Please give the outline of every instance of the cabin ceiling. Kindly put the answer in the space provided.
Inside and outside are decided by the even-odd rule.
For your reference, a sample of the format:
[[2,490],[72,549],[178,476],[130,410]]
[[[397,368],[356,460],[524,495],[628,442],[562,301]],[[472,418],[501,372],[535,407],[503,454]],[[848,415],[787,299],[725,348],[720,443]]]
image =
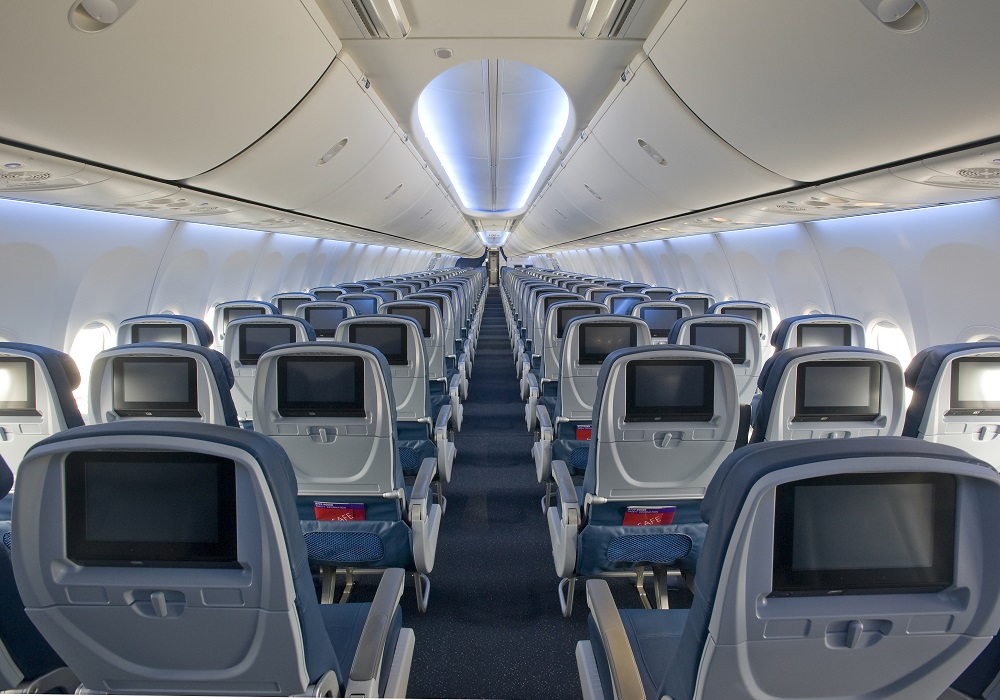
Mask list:
[[[368,39],[350,12],[355,0],[137,0],[102,31],[88,32],[70,26],[74,0],[8,0],[0,32],[9,60],[0,66],[0,196],[218,224],[472,255],[483,250],[477,230],[514,230],[505,247],[509,254],[545,252],[1000,196],[1000,93],[993,89],[999,54],[1000,3],[901,0],[906,16],[893,21],[878,18],[871,0],[811,4],[795,0],[649,0],[639,2],[622,39],[585,39],[576,28],[586,0],[397,0],[409,27],[404,39]],[[571,106],[568,124],[527,206],[515,212],[466,211],[416,119],[416,103],[425,86],[448,68],[472,62],[518,61],[548,73],[567,92]],[[484,103],[494,97],[484,80]]]

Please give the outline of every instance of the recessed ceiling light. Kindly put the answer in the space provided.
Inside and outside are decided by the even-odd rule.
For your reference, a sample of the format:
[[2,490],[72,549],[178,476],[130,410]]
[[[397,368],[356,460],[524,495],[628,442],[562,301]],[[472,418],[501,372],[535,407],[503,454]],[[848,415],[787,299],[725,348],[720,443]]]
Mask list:
[[12,162],[4,164],[4,167],[10,169],[14,169],[23,167],[22,163]]
[[434,50],[434,55],[441,59],[449,59],[453,57],[453,52],[450,48],[446,48],[442,47]]

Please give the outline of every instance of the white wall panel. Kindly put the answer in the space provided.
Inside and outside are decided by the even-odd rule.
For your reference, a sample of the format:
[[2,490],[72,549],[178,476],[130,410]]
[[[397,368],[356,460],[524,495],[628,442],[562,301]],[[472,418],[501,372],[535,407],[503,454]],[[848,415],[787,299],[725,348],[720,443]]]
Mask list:
[[168,311],[204,318],[217,303],[246,298],[249,284],[259,253],[269,234],[223,227],[179,222],[163,255],[149,300],[148,313]]
[[720,300],[727,297],[734,298],[737,290],[734,278],[723,250],[714,236],[691,236],[671,239],[668,243],[672,253],[677,259],[682,281],[680,285],[684,291],[707,292]]
[[860,317],[867,325],[884,317],[896,321],[917,349],[936,344],[968,340],[973,328],[990,327],[1000,334],[1000,314],[994,301],[1000,297],[1000,203],[995,200],[921,210],[807,224],[826,268],[839,312]]
[[123,318],[145,313],[159,262],[176,222],[122,216],[5,200],[0,205],[0,297],[5,300],[0,310],[0,326],[11,330],[12,339],[68,350],[76,332],[91,322],[102,322],[114,329]]

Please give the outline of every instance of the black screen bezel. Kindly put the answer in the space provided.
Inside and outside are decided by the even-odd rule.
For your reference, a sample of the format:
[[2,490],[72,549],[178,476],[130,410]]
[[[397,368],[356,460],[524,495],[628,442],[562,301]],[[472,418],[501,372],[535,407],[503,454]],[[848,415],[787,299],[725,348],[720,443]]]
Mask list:
[[[626,364],[625,409],[624,423],[644,422],[708,422],[715,416],[715,364],[712,360],[689,359],[657,359],[655,360],[637,360]],[[704,401],[700,407],[694,408],[687,406],[663,406],[639,407],[635,405],[637,369],[648,367],[680,367],[700,366],[703,370],[703,393]]]
[[[150,342],[168,342],[180,344],[187,344],[188,340],[187,335],[188,329],[186,325],[182,323],[177,323],[166,322],[162,323],[136,323],[132,325],[131,332],[131,340],[132,344]],[[139,336],[142,331],[151,329],[169,330],[180,330],[181,339],[168,341],[154,341],[142,340]]]
[[[636,347],[638,335],[638,328],[637,324],[631,323],[600,323],[596,324],[581,324],[578,333],[578,365],[601,365],[604,361],[612,352],[625,347]],[[588,330],[606,329],[608,328],[629,328],[630,344],[621,348],[617,348],[606,354],[585,353],[585,347],[587,343]]]
[[[720,311],[722,315],[729,315],[744,318],[753,322],[760,330],[763,320],[763,309],[756,307],[732,306],[730,307],[723,307]],[[747,316],[752,313],[754,317]]]
[[[645,322],[650,330],[651,338],[668,338],[674,324],[683,317],[683,309],[679,307],[669,307],[652,306],[639,309],[639,318]],[[677,317],[669,328],[652,327],[644,314],[648,311],[653,312],[671,312],[675,313]]]
[[796,341],[798,347],[823,347],[821,346],[803,346],[803,331],[807,328],[814,329],[818,328],[831,329],[837,328],[842,330],[844,343],[833,346],[838,347],[843,346],[850,347],[852,344],[852,330],[850,324],[838,323],[800,323],[796,329]]
[[[197,360],[192,357],[154,356],[139,357],[133,356],[112,357],[112,407],[114,412],[121,417],[163,417],[172,418],[201,417],[198,408],[198,375]],[[139,402],[125,400],[126,364],[154,364],[152,363],[185,365],[187,369],[187,388],[188,400],[183,402]]]
[[[336,338],[336,327],[349,317],[347,309],[340,306],[306,306],[304,313],[304,320],[311,325],[317,338]],[[336,311],[334,310],[343,312],[343,318],[332,329],[325,327],[317,327],[311,318],[314,312],[329,311]]]
[[[815,422],[831,420],[838,421],[874,421],[881,413],[881,398],[882,366],[878,360],[836,360],[832,361],[803,362],[796,367],[795,411],[792,422]],[[804,404],[805,398],[805,375],[808,368],[816,366],[867,367],[869,371],[869,403],[864,406],[818,406],[806,408]]]
[[740,365],[746,362],[747,356],[746,330],[744,324],[734,323],[693,323],[690,327],[690,344],[711,348],[712,346],[703,345],[697,341],[696,337],[700,329],[705,328],[733,328],[738,330],[737,354],[733,354],[727,353],[721,350],[731,360],[734,365]]
[[[188,452],[124,451],[104,451],[74,452],[67,456],[64,466],[65,538],[67,559],[83,566],[122,567],[207,568],[238,568],[236,481],[235,461],[222,457]],[[184,463],[214,464],[216,471],[219,533],[215,543],[189,542],[100,541],[87,539],[87,493],[86,488],[87,464],[93,462],[126,462],[171,464]]]
[[[686,305],[691,309],[692,315],[702,315],[707,314],[708,309],[711,305],[711,300],[705,297],[698,296],[677,298],[676,296],[670,300],[672,301]],[[699,311],[692,306],[692,302],[704,304],[704,309]]]
[[[949,474],[921,472],[883,472],[885,473],[841,474],[802,480],[778,485],[775,492],[775,518],[773,544],[772,589],[770,596],[780,597],[914,593],[937,592],[954,585],[955,538],[957,514],[957,485],[955,477]],[[876,485],[880,484],[931,484],[933,488],[933,564],[929,567],[858,569],[797,570],[792,569],[795,486],[850,485]]]
[[[349,342],[365,345],[373,347],[381,352],[388,362],[389,365],[396,366],[406,366],[408,362],[409,345],[407,327],[402,323],[353,323],[348,327],[349,335]],[[388,328],[397,331],[400,337],[400,343],[401,353],[386,354],[382,349],[368,343],[357,340],[358,328],[372,329],[373,328],[384,329]]]
[[[266,309],[260,306],[244,306],[237,305],[233,306],[224,307],[223,312],[223,317],[224,325],[227,326],[232,322],[241,318],[245,318],[254,316],[267,315]],[[232,311],[237,311],[241,313],[234,318],[232,316]]]
[[37,409],[37,400],[35,376],[35,363],[31,358],[21,357],[0,357],[0,364],[13,365],[21,365],[23,369],[23,375],[25,387],[25,401],[18,401],[0,400],[0,415],[41,416]]
[[248,353],[246,347],[246,333],[247,329],[255,327],[265,327],[269,329],[275,329],[279,328],[284,329],[290,332],[290,339],[285,342],[270,346],[273,348],[283,344],[294,343],[297,335],[297,328],[294,324],[288,323],[268,323],[259,325],[247,324],[241,325],[238,334],[238,342],[239,362],[243,365],[256,365],[261,355],[268,350],[255,354]]
[[[418,324],[421,330],[422,336],[426,338],[431,338],[431,309],[421,306],[414,306],[398,306],[388,307],[387,312],[390,315],[396,315],[411,319]],[[413,313],[419,313],[423,315],[421,318],[417,318]]]
[[[283,417],[365,417],[364,374],[364,359],[356,356],[331,356],[327,355],[315,356],[294,356],[280,355],[277,359],[276,371],[277,379],[277,412]],[[350,402],[328,402],[322,403],[302,401],[289,401],[287,394],[287,372],[289,363],[332,363],[353,364],[354,373],[354,400]]]
[[[319,289],[312,292],[317,301],[338,301],[340,297],[349,292],[335,289]],[[334,295],[336,296],[329,296]]]
[[[376,298],[365,297],[352,299],[346,299],[343,297],[339,300],[350,305],[355,311],[355,315],[369,315],[376,314],[381,303],[380,298],[374,295]],[[358,309],[353,302],[372,304],[374,304],[374,309],[370,311],[363,311]]]
[[[556,338],[561,340],[564,336],[566,326],[575,318],[592,315],[597,315],[601,313],[600,309],[590,307],[586,308],[574,307],[568,308],[558,308],[556,320]],[[570,313],[574,314],[566,318],[566,315]]]
[[962,367],[974,364],[995,364],[1000,365],[1000,357],[962,357],[954,360],[951,365],[950,408],[965,411],[971,410],[992,411],[1000,410],[1000,401],[979,401],[961,400],[959,396],[959,383]]

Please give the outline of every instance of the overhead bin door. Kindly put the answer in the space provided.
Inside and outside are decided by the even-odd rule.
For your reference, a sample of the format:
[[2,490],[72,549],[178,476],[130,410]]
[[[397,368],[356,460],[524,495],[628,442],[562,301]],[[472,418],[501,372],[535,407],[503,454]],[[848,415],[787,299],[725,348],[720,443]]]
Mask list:
[[[109,28],[89,34],[70,27],[67,14],[70,2],[5,2],[0,39],[7,55],[20,57],[0,65],[4,112],[1,138],[158,178],[176,180],[200,174],[233,157],[273,127],[309,91],[333,60],[336,52],[301,3],[264,0],[174,0],[170,2],[138,2]],[[30,80],[24,80],[24,61],[31,61]]]
[[919,156],[998,135],[997,115],[1000,103],[995,87],[1000,48],[995,32],[1000,25],[1000,3],[926,0],[926,24],[914,31],[898,31],[880,21],[860,0],[809,3],[798,0],[758,0],[751,2],[700,0],[685,2],[659,38],[651,37],[646,46],[651,59],[673,90],[709,128],[757,163],[787,178],[810,182]]

